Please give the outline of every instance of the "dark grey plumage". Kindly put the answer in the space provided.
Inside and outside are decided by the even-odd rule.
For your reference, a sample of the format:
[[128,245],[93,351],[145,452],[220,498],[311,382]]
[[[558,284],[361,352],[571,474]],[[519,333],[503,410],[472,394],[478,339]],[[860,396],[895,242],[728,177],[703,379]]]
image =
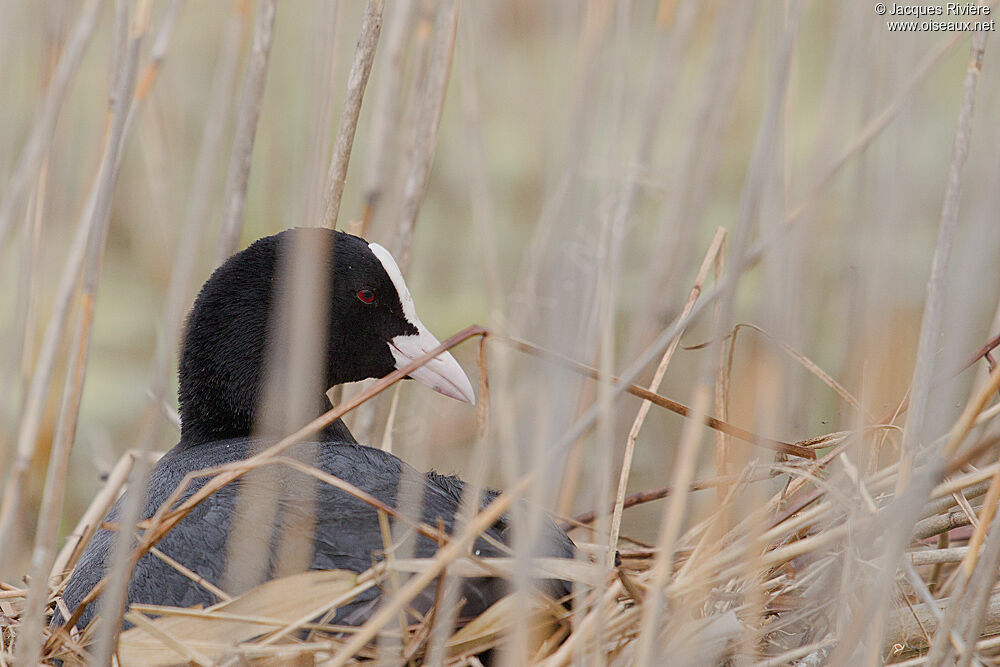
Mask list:
[[[294,230],[260,240],[222,265],[205,284],[189,317],[180,366],[181,441],[152,468],[141,515],[149,519],[188,473],[246,459],[274,441],[250,438],[265,377],[264,361],[267,338],[274,333],[270,322],[277,270],[292,235],[307,235],[310,242],[327,244],[328,293],[330,308],[325,365],[326,386],[389,374],[396,366],[393,350],[423,327],[416,318],[393,261],[377,257],[364,240],[337,231]],[[311,569],[346,569],[361,573],[381,557],[383,543],[376,509],[355,497],[286,466],[267,466],[279,500],[269,525],[255,525],[255,534],[263,537],[270,555],[263,579],[278,575],[278,552],[290,533],[312,525],[311,535],[297,535],[296,544],[312,545]],[[300,443],[287,452],[395,507],[402,485],[422,485],[424,523],[452,531],[463,487],[461,479],[432,473],[421,474],[391,454],[356,444],[347,427],[339,420],[317,436],[318,442]],[[241,571],[245,554],[226,549],[233,519],[242,506],[237,499],[246,482],[238,479],[207,498],[159,542],[158,549],[214,585],[221,585],[225,570]],[[211,592],[150,553],[140,558],[129,583],[126,602],[176,606],[211,605],[218,601]],[[100,529],[83,554],[62,596],[72,611],[104,575],[116,534]],[[475,616],[504,594],[504,583],[493,579],[470,579],[463,582],[464,616]],[[360,624],[370,615],[382,592],[375,587],[338,610],[335,623]],[[546,519],[539,555],[572,557],[575,548],[566,534]],[[489,529],[488,536],[500,544],[508,543],[510,528],[504,516]],[[438,546],[426,537],[416,536],[413,555],[420,557],[432,556]],[[504,555],[503,550],[481,538],[475,547],[483,557]],[[303,520],[303,498],[315,500],[315,524]],[[549,593],[558,598],[568,592],[564,582],[546,582]],[[81,616],[82,628],[99,612],[92,604]],[[429,590],[413,607],[428,608],[433,594]],[[104,521],[116,523],[122,501],[118,502]],[[190,486],[182,501],[207,482],[204,477]],[[488,490],[481,501],[488,502],[498,494]],[[316,397],[315,413],[322,411],[322,397]],[[52,625],[65,622],[57,612]],[[451,359],[466,386],[468,381]]]
[[[390,453],[356,444],[327,442],[298,444],[288,455],[314,459],[316,467],[349,482],[394,507],[400,481],[424,481],[423,522],[436,527],[439,518],[450,533],[464,483],[457,478],[430,473],[422,475]],[[376,510],[364,502],[288,467],[275,467],[285,499],[293,487],[297,498],[305,487],[314,495],[320,524],[315,532],[311,569],[346,569],[361,573],[381,557],[382,543]],[[200,504],[158,544],[159,549],[210,582],[220,583],[226,563],[224,556],[240,483],[229,484]],[[142,516],[149,518],[189,471],[246,459],[252,446],[268,445],[241,438],[213,442],[188,449],[173,448],[153,468]],[[159,559],[147,553],[138,563],[128,587],[128,601],[177,606],[210,605],[219,601],[214,595]],[[109,558],[115,533],[100,530],[85,553],[63,595],[68,608],[72,610],[103,575],[105,559]],[[467,601],[461,615],[473,617],[503,595],[503,585],[494,579],[466,579],[461,594]],[[375,587],[337,611],[336,623],[353,624],[365,621],[381,592]],[[570,557],[574,548],[568,537],[551,522],[546,522],[544,554]],[[487,533],[501,544],[509,541],[507,517],[502,517]],[[414,556],[431,557],[437,546],[421,535],[417,538]],[[297,511],[296,505],[281,501],[274,528],[287,523],[289,513]],[[483,557],[505,555],[496,546],[480,538],[475,547]],[[557,598],[569,592],[563,582],[548,582],[549,592]],[[433,594],[429,591],[414,607],[427,608]],[[207,481],[199,479],[181,499],[186,499]],[[95,614],[92,606],[80,618],[84,627]],[[272,577],[277,545],[272,543],[272,558],[268,578]],[[117,521],[119,501],[105,521]],[[485,505],[498,494],[489,490],[482,499]]]

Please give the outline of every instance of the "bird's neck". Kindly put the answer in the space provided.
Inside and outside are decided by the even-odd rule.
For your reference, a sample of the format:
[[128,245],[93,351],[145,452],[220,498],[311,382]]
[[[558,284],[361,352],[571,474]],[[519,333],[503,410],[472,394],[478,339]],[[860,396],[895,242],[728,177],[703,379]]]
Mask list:
[[[239,369],[225,363],[226,356],[221,354],[208,354],[209,346],[192,346],[188,348],[201,351],[181,355],[179,396],[182,442],[196,444],[218,440],[255,436],[271,438],[284,437],[327,411],[330,406],[321,392],[306,406],[299,405],[294,415],[282,412],[268,415],[261,406],[271,402],[262,400],[263,378],[260,373],[262,353],[255,359],[252,354],[241,360],[245,362]],[[313,437],[352,443],[356,442],[343,420],[336,419]]]
[[[181,436],[181,443],[185,446],[194,446],[214,441],[255,436],[269,438],[279,438],[289,435],[289,433],[268,433],[255,429],[252,424],[248,427],[244,424],[216,419],[210,420],[201,420],[190,417],[182,421]],[[357,444],[356,440],[344,421],[338,418],[306,439],[313,440],[339,442]]]

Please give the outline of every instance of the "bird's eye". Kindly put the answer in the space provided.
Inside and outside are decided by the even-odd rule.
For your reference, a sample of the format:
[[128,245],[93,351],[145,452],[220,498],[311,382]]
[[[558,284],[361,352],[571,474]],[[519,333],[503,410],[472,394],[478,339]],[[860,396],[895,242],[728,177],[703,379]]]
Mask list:
[[368,289],[364,289],[357,292],[357,296],[359,300],[366,304],[372,304],[375,298],[375,295],[373,291]]

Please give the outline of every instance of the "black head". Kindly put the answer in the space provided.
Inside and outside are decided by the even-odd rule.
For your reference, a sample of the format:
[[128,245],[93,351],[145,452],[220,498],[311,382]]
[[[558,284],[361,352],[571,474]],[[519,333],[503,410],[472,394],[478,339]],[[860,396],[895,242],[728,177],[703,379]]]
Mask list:
[[[411,297],[395,261],[383,247],[342,232],[316,228],[291,230],[261,239],[228,259],[205,283],[188,318],[179,371],[179,398],[183,440],[192,442],[249,435],[255,424],[265,378],[265,361],[268,342],[278,329],[270,319],[280,296],[278,273],[291,252],[293,240],[324,245],[329,314],[325,337],[326,386],[384,376],[429,351],[439,344],[417,317]],[[410,376],[446,395],[472,402],[474,398],[470,382],[450,354],[445,353]],[[317,396],[317,410],[322,404],[323,396]]]

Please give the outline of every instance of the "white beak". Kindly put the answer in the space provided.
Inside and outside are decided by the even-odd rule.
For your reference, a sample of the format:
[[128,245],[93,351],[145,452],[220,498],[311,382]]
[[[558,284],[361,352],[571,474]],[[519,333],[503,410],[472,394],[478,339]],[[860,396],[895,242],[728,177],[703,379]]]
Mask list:
[[[471,383],[462,368],[449,352],[445,351],[408,375],[411,378],[446,396],[470,403],[475,404],[475,396]],[[418,334],[397,336],[390,341],[390,349],[399,369],[437,348],[441,344],[429,330],[417,319],[413,324],[418,330]]]
[[[438,347],[440,343],[434,335],[430,333],[417,316],[412,297],[405,283],[401,271],[389,252],[377,243],[370,243],[369,248],[381,263],[396,289],[405,319],[417,329],[417,334],[395,336],[389,343],[391,352],[396,363],[396,368],[400,369]],[[449,397],[475,404],[475,396],[470,381],[461,367],[449,352],[445,351],[408,375],[411,378]]]

